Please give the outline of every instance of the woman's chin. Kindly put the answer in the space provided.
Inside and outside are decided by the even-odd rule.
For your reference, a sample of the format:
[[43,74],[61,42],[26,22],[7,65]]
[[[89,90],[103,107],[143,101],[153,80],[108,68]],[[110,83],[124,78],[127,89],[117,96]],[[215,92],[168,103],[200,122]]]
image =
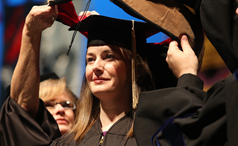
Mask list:
[[59,125],[59,129],[62,135],[67,134],[69,132],[70,128],[68,126],[64,125]]

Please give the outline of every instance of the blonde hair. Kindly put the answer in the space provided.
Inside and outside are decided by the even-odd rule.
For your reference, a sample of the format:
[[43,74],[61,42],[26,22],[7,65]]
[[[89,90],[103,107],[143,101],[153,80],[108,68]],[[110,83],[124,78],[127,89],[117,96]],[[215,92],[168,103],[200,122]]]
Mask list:
[[47,101],[51,100],[57,96],[61,94],[65,91],[66,91],[66,92],[70,98],[70,100],[76,103],[77,101],[77,97],[66,85],[66,79],[64,78],[60,78],[62,79],[48,79],[44,81],[40,82],[39,99],[40,97],[43,101]]
[[[92,93],[87,82],[85,75],[82,83],[80,96],[78,101],[77,103],[76,116],[75,120],[76,122],[74,126],[71,131],[74,132],[74,140],[78,143],[79,143],[88,131],[95,123],[99,116],[100,110],[100,100],[92,94]],[[138,96],[141,91],[152,90],[154,86],[149,68],[146,62],[145,62],[138,56],[136,67],[138,68],[137,78],[138,92]],[[125,55],[131,60],[131,51],[130,51],[126,49],[122,49]],[[132,126],[130,130],[127,134],[127,137],[131,137],[134,136],[133,131],[133,123]],[[138,98],[132,100],[136,103],[131,103],[137,105],[139,96]],[[148,79],[149,76],[149,81]]]

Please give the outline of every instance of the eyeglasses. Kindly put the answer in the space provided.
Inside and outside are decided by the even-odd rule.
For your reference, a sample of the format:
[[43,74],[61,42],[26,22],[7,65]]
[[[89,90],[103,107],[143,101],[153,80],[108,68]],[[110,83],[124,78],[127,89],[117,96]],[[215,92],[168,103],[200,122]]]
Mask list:
[[59,104],[65,109],[69,109],[73,110],[76,109],[76,104],[74,102],[70,101],[63,101],[59,103],[52,101],[46,101],[45,103],[44,101],[46,108],[55,108],[56,105]]

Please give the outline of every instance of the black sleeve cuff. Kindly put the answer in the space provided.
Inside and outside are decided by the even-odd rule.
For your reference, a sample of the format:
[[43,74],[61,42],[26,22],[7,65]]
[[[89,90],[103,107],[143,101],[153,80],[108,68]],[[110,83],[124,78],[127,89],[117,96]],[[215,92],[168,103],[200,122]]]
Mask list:
[[179,78],[177,83],[177,87],[186,87],[188,86],[197,88],[202,89],[203,89],[203,85],[204,83],[198,76],[191,74],[185,74],[183,75]]

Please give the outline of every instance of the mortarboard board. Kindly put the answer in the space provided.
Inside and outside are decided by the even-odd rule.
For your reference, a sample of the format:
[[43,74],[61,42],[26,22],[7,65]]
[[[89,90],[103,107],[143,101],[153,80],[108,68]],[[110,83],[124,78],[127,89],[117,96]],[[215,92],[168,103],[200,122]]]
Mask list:
[[76,30],[87,34],[88,41],[87,46],[94,45],[102,45],[109,44],[118,46],[131,50],[131,32],[133,25],[136,33],[137,45],[138,43],[137,48],[142,46],[145,47],[146,43],[146,38],[150,37],[150,36],[159,32],[159,30],[153,26],[143,22],[133,22],[128,20],[118,19],[113,18],[100,15],[92,15],[80,22],[80,25],[77,29],[77,25],[72,26],[69,30]]

